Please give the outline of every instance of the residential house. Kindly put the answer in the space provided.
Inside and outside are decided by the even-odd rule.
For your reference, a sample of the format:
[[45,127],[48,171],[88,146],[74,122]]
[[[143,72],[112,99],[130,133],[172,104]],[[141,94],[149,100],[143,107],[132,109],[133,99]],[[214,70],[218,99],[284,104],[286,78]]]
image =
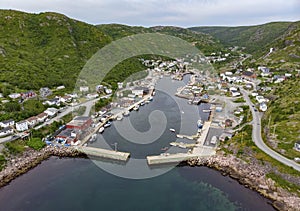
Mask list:
[[10,119],[11,120],[7,120],[0,122],[0,126],[3,128],[10,127],[10,126],[14,126],[15,123],[14,120]]
[[26,99],[33,98],[37,96],[36,93],[32,91],[27,91],[29,92],[21,93],[21,97],[22,99]]
[[58,114],[58,109],[54,108],[48,108],[43,112],[46,113],[49,117],[53,117],[56,116],[57,112]]
[[52,91],[47,87],[43,87],[41,88],[40,88],[39,92],[41,97],[45,98],[51,95],[52,93]]
[[0,130],[0,137],[7,136],[13,134],[14,132],[12,127],[6,127]]
[[255,79],[257,77],[255,73],[250,71],[245,71],[242,73],[242,77],[246,79],[251,80]]
[[48,116],[46,112],[45,114],[44,112],[36,116],[39,123],[40,121],[41,123],[45,121]]
[[260,103],[266,102],[266,99],[262,96],[259,95],[255,97],[259,104]]
[[54,105],[59,106],[60,106],[60,98],[56,97],[56,98],[51,99],[44,102],[44,104],[48,104],[50,106],[56,106]]
[[62,97],[60,97],[60,102],[64,103],[68,103],[72,102],[72,97],[70,95],[66,95]]
[[300,151],[300,141],[296,141],[294,145],[294,148],[298,151]]
[[63,85],[59,86],[55,89],[60,90],[65,89],[65,86]]
[[118,89],[122,89],[123,87],[123,82],[118,82],[117,85],[118,85]]
[[98,97],[100,95],[97,93],[90,93],[89,95],[88,93],[86,97],[89,99],[94,99]]
[[9,94],[9,98],[14,99],[20,98],[21,96],[21,94],[19,93],[11,93],[13,94]]
[[267,105],[264,101],[263,103],[260,103],[259,108],[261,111],[265,112],[267,109]]
[[22,121],[18,122],[15,124],[16,128],[17,131],[21,132],[27,130],[28,130],[28,122],[26,121]]
[[88,92],[89,91],[89,87],[87,86],[80,86],[79,90],[81,91],[79,92]]
[[27,119],[26,120],[28,124],[29,129],[30,128],[33,128],[38,122],[38,118],[34,116],[32,117],[31,117]]

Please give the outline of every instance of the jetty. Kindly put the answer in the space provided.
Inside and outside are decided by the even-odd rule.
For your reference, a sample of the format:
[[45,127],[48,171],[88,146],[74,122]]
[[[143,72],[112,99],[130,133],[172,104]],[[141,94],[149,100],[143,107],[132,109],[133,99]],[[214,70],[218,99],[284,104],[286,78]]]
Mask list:
[[172,141],[171,145],[183,148],[192,148],[186,153],[181,153],[171,154],[166,152],[159,155],[147,156],[147,159],[148,165],[154,165],[163,164],[174,163],[178,163],[189,160],[189,159],[201,157],[208,157],[212,156],[216,154],[216,150],[215,147],[205,146],[204,143],[208,134],[212,121],[214,113],[214,108],[213,106],[212,111],[210,117],[208,121],[204,122],[201,132],[196,135],[192,136],[182,135],[177,135],[177,137],[182,138],[197,139],[195,144],[189,144],[173,142]]
[[91,156],[103,158],[116,160],[121,161],[127,161],[130,155],[130,153],[126,152],[122,152],[111,150],[104,149],[92,147],[85,147],[81,146],[79,147],[75,147],[78,151],[82,152],[89,156]]

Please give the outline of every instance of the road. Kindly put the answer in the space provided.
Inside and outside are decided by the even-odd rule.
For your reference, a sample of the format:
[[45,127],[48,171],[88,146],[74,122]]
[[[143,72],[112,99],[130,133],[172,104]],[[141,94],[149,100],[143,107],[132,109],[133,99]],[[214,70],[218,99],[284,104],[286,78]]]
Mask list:
[[68,114],[74,110],[78,109],[81,106],[85,106],[86,108],[86,110],[84,114],[85,116],[89,116],[90,111],[95,102],[96,102],[101,98],[106,98],[111,96],[112,95],[107,95],[105,96],[101,96],[100,98],[96,98],[79,104],[75,106],[69,106],[56,116],[48,121],[34,128],[34,129],[38,129],[42,127],[50,124],[54,122],[54,121],[58,121],[64,116]]
[[254,106],[249,97],[247,92],[243,89],[240,86],[240,90],[246,102],[249,106],[252,113],[253,118],[252,125],[253,125],[252,138],[253,141],[256,145],[259,148],[273,158],[282,163],[288,166],[292,167],[298,171],[300,171],[300,164],[299,164],[294,161],[287,158],[276,152],[267,146],[262,139],[261,134],[261,116],[260,112],[254,110]]

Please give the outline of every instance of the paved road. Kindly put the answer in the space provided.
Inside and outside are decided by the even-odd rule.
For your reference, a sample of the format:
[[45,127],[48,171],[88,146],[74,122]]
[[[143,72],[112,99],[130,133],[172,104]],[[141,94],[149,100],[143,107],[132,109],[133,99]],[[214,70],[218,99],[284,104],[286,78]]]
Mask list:
[[300,164],[296,163],[296,162],[285,157],[274,151],[265,144],[262,139],[261,134],[261,116],[260,112],[254,110],[253,104],[248,96],[247,92],[244,90],[240,88],[241,92],[243,95],[246,102],[250,107],[250,109],[252,113],[253,119],[253,121],[252,126],[253,124],[252,138],[257,147],[264,151],[266,153],[273,158],[282,163],[288,166],[292,167],[297,170],[300,171]]

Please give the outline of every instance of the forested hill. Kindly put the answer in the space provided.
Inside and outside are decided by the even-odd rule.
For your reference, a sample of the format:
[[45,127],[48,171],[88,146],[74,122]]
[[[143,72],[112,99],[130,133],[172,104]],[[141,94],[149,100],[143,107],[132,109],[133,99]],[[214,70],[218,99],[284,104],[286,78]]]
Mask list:
[[0,82],[6,82],[13,86],[21,87],[23,89],[38,89],[43,86],[47,86],[51,87],[63,84],[68,87],[73,87],[77,75],[87,60],[99,49],[111,42],[111,38],[96,27],[88,24],[71,19],[63,15],[55,13],[49,13],[31,14],[10,10],[0,10]]

